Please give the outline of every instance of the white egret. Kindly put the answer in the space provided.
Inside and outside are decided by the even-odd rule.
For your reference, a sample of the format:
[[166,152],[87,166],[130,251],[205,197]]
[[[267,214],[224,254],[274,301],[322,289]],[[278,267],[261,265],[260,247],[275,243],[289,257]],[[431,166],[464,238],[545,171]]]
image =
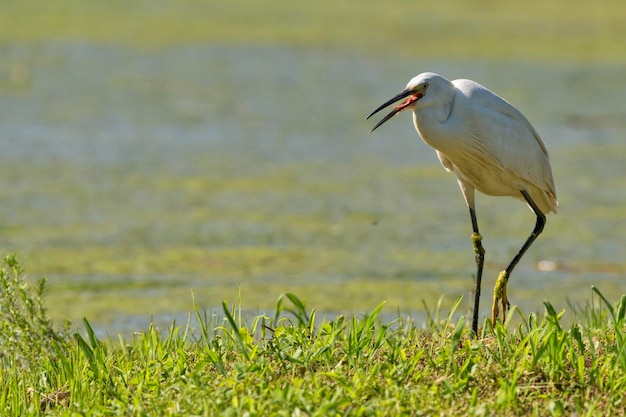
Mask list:
[[536,223],[532,232],[505,270],[500,273],[495,285],[492,309],[492,322],[494,326],[499,315],[499,303],[501,303],[503,322],[509,305],[506,291],[507,283],[512,271],[527,250],[542,231],[546,221],[545,214],[556,211],[558,205],[552,173],[546,148],[540,137],[527,119],[512,105],[480,84],[466,79],[450,81],[435,73],[423,73],[410,80],[405,89],[372,112],[367,119],[392,104],[402,99],[406,99],[373,127],[373,131],[397,114],[405,110],[412,110],[414,126],[424,142],[434,148],[444,168],[454,173],[469,209],[473,231],[472,237],[477,267],[475,283],[472,329],[477,335],[480,291],[485,252],[482,246],[475,209],[475,189],[489,196],[512,196],[526,202],[536,216]]

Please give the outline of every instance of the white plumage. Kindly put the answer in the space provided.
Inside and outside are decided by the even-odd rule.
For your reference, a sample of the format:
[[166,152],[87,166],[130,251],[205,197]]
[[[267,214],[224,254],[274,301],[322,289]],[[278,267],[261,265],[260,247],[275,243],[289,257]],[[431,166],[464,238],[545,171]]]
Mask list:
[[434,148],[443,166],[455,174],[470,212],[474,234],[473,239],[477,265],[474,311],[472,329],[477,333],[478,303],[484,255],[476,218],[474,189],[491,196],[511,196],[525,201],[538,217],[535,228],[517,255],[500,275],[494,291],[493,322],[498,314],[498,300],[503,304],[503,318],[508,305],[506,294],[506,283],[511,272],[524,253],[541,232],[545,223],[545,214],[556,211],[558,205],[552,173],[546,148],[539,135],[529,122],[513,105],[476,82],[464,79],[450,81],[435,73],[423,73],[410,80],[405,89],[372,112],[368,118],[384,108],[402,99],[407,98],[376,125],[372,131],[403,110],[412,110],[415,128],[424,142]]

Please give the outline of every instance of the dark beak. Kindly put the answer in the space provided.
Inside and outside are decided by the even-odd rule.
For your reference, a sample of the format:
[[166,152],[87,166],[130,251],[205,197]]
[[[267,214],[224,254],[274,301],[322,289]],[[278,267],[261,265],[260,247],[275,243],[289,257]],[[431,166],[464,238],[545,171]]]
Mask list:
[[[411,90],[405,89],[398,94],[381,105],[371,113],[367,116],[366,121],[375,114],[381,110],[398,101],[415,93]],[[371,129],[370,133],[377,129],[380,126],[400,112],[406,108],[405,104],[400,106],[398,106],[381,120]],[[406,104],[410,104],[408,101]]]

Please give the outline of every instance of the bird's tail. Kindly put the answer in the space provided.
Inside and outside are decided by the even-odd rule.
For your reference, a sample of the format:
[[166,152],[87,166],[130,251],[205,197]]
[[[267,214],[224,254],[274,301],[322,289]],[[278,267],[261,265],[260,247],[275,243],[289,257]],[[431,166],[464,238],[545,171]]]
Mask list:
[[539,188],[534,187],[532,191],[528,193],[532,199],[540,210],[545,214],[552,213],[557,213],[558,203],[555,193],[551,191],[547,191]]

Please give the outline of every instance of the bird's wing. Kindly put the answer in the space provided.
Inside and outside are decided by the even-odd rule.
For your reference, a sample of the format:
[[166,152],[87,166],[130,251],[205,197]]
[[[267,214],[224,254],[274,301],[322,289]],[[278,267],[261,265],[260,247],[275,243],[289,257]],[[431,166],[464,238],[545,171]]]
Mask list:
[[479,138],[484,145],[483,151],[487,152],[491,159],[498,162],[502,167],[551,194],[555,195],[555,188],[546,147],[539,135],[523,114],[505,100],[484,88],[475,89],[470,101],[478,103],[475,129],[472,133]]

